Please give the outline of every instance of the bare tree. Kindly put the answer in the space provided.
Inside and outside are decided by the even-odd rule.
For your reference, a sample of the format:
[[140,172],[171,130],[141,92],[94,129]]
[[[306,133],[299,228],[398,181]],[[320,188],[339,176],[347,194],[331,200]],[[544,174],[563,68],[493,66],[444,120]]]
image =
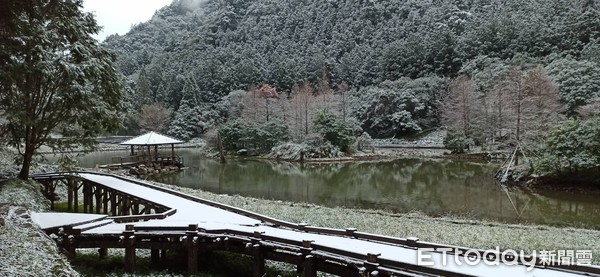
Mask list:
[[577,111],[577,112],[583,119],[587,119],[597,115],[600,115],[600,97],[594,99],[590,101],[590,103],[580,107]]
[[265,100],[265,108],[266,122],[268,122],[269,121],[271,112],[269,108],[271,99],[278,99],[279,95],[275,88],[270,86],[266,84],[262,86],[255,92],[257,93],[259,98],[261,98]]
[[140,117],[139,126],[143,131],[148,131],[163,132],[166,128],[170,118],[172,111],[166,108],[159,103],[155,103],[148,105],[143,105],[141,109],[141,113]]
[[250,85],[246,93],[242,99],[242,104],[241,119],[251,122],[256,122],[258,117],[259,105],[258,89],[254,85]]
[[442,119],[445,125],[467,138],[472,137],[475,124],[476,115],[479,104],[480,105],[477,93],[476,93],[473,82],[467,75],[461,75],[454,80],[449,86],[448,90],[448,94],[442,106]]
[[523,135],[523,139],[530,141],[537,141],[543,138],[544,136],[551,127],[556,125],[561,118],[561,112],[565,109],[560,101],[559,87],[547,74],[545,70],[542,66],[538,66],[528,72],[525,80],[523,92],[524,95],[522,103],[522,125],[526,131]]
[[313,114],[314,108],[314,103],[313,89],[309,81],[305,79],[301,82],[296,84],[292,87],[292,93],[290,103],[294,115],[293,118],[293,124],[289,124],[291,128],[293,125],[293,131],[297,139],[301,138],[302,134],[306,135],[309,133],[311,118]]
[[326,71],[324,69],[318,78],[317,83],[317,95],[321,97],[322,101],[319,110],[329,110],[330,97],[331,95],[330,81]]

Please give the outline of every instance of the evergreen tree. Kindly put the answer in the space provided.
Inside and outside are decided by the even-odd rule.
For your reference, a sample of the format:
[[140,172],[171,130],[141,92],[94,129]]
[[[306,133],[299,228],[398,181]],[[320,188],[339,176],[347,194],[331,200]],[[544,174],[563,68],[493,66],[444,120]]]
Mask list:
[[[115,68],[115,57],[98,43],[92,36],[100,30],[92,14],[82,12],[82,0],[45,1],[39,0],[24,0],[22,1],[7,1],[9,17],[3,19],[6,36],[0,44],[0,117],[6,119],[5,129],[10,135],[9,143],[17,148],[22,157],[19,178],[27,180],[34,154],[41,145],[48,145],[55,148],[64,148],[78,143],[91,148],[96,136],[119,126],[119,111],[121,107],[122,91],[122,83]],[[65,139],[52,139],[51,135],[62,127],[67,127],[63,130]]]
[[199,89],[192,78],[187,78],[182,93],[183,95],[178,109],[171,124],[168,134],[184,140],[188,140],[200,134],[206,128],[207,122],[203,121],[203,115],[197,100]]

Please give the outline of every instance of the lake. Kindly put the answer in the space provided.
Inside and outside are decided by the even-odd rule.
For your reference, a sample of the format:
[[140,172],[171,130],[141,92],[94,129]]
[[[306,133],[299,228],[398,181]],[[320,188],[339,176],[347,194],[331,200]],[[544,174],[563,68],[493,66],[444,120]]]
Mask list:
[[[184,157],[187,168],[183,172],[152,178],[157,181],[180,186],[200,189],[221,194],[235,194],[260,198],[313,203],[326,206],[341,206],[355,208],[378,209],[396,212],[418,211],[433,216],[456,216],[512,223],[535,223],[600,229],[600,194],[596,192],[537,191],[518,187],[506,187],[496,183],[493,177],[499,165],[445,160],[415,159],[404,159],[391,161],[334,163],[328,164],[306,164],[257,160],[229,160],[225,165],[210,159],[201,158],[198,151],[193,149],[179,149],[178,153]],[[112,156],[126,155],[128,152],[97,152],[78,157],[81,166],[89,167],[110,162]]]

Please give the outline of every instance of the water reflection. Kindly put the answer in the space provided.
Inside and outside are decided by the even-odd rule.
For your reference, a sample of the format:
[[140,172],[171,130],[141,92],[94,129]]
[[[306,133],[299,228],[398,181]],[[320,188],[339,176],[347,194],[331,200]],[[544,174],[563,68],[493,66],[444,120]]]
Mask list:
[[[528,222],[600,228],[600,206],[598,193],[531,191],[520,188],[507,188],[495,183],[493,176],[497,169],[497,165],[492,165],[453,161],[412,159],[381,162],[326,164],[303,164],[252,160],[230,161],[224,165],[216,161],[203,159],[193,150],[183,150],[187,168],[184,172],[160,177],[157,181],[224,194],[236,194],[255,197],[316,203],[323,205],[381,209],[395,211],[408,211],[415,210],[438,216],[447,214],[512,222]],[[81,159],[82,165],[91,167],[120,153],[95,153]]]

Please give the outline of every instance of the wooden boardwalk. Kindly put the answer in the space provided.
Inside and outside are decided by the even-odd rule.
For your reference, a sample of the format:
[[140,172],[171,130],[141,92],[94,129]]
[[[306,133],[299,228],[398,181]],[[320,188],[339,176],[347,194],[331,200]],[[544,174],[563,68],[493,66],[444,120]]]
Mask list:
[[[82,211],[87,214],[66,214],[50,213],[33,215],[33,219],[48,233],[55,234],[60,245],[75,256],[77,248],[98,248],[100,255],[105,255],[107,248],[125,248],[125,270],[131,272],[135,267],[136,249],[151,249],[151,261],[158,263],[167,249],[178,249],[187,253],[188,273],[195,273],[209,251],[227,251],[252,256],[254,261],[254,276],[264,276],[265,260],[282,261],[296,266],[298,274],[305,276],[315,276],[318,271],[343,276],[558,276],[600,276],[600,268],[592,266],[545,266],[539,263],[529,272],[526,264],[512,265],[505,264],[491,265],[481,262],[474,266],[465,265],[468,257],[454,253],[430,252],[434,265],[418,265],[418,248],[449,248],[471,253],[471,257],[484,251],[420,241],[416,238],[396,238],[365,233],[350,228],[345,230],[321,228],[283,221],[233,207],[191,196],[137,180],[106,174],[81,172],[69,174],[52,174],[36,175],[31,178],[43,184],[47,195],[52,195],[57,185],[67,185],[68,197],[68,208],[73,211]],[[522,257],[529,262],[532,257]],[[447,261],[447,265],[442,265],[442,259]],[[489,259],[497,258],[492,254]]]

